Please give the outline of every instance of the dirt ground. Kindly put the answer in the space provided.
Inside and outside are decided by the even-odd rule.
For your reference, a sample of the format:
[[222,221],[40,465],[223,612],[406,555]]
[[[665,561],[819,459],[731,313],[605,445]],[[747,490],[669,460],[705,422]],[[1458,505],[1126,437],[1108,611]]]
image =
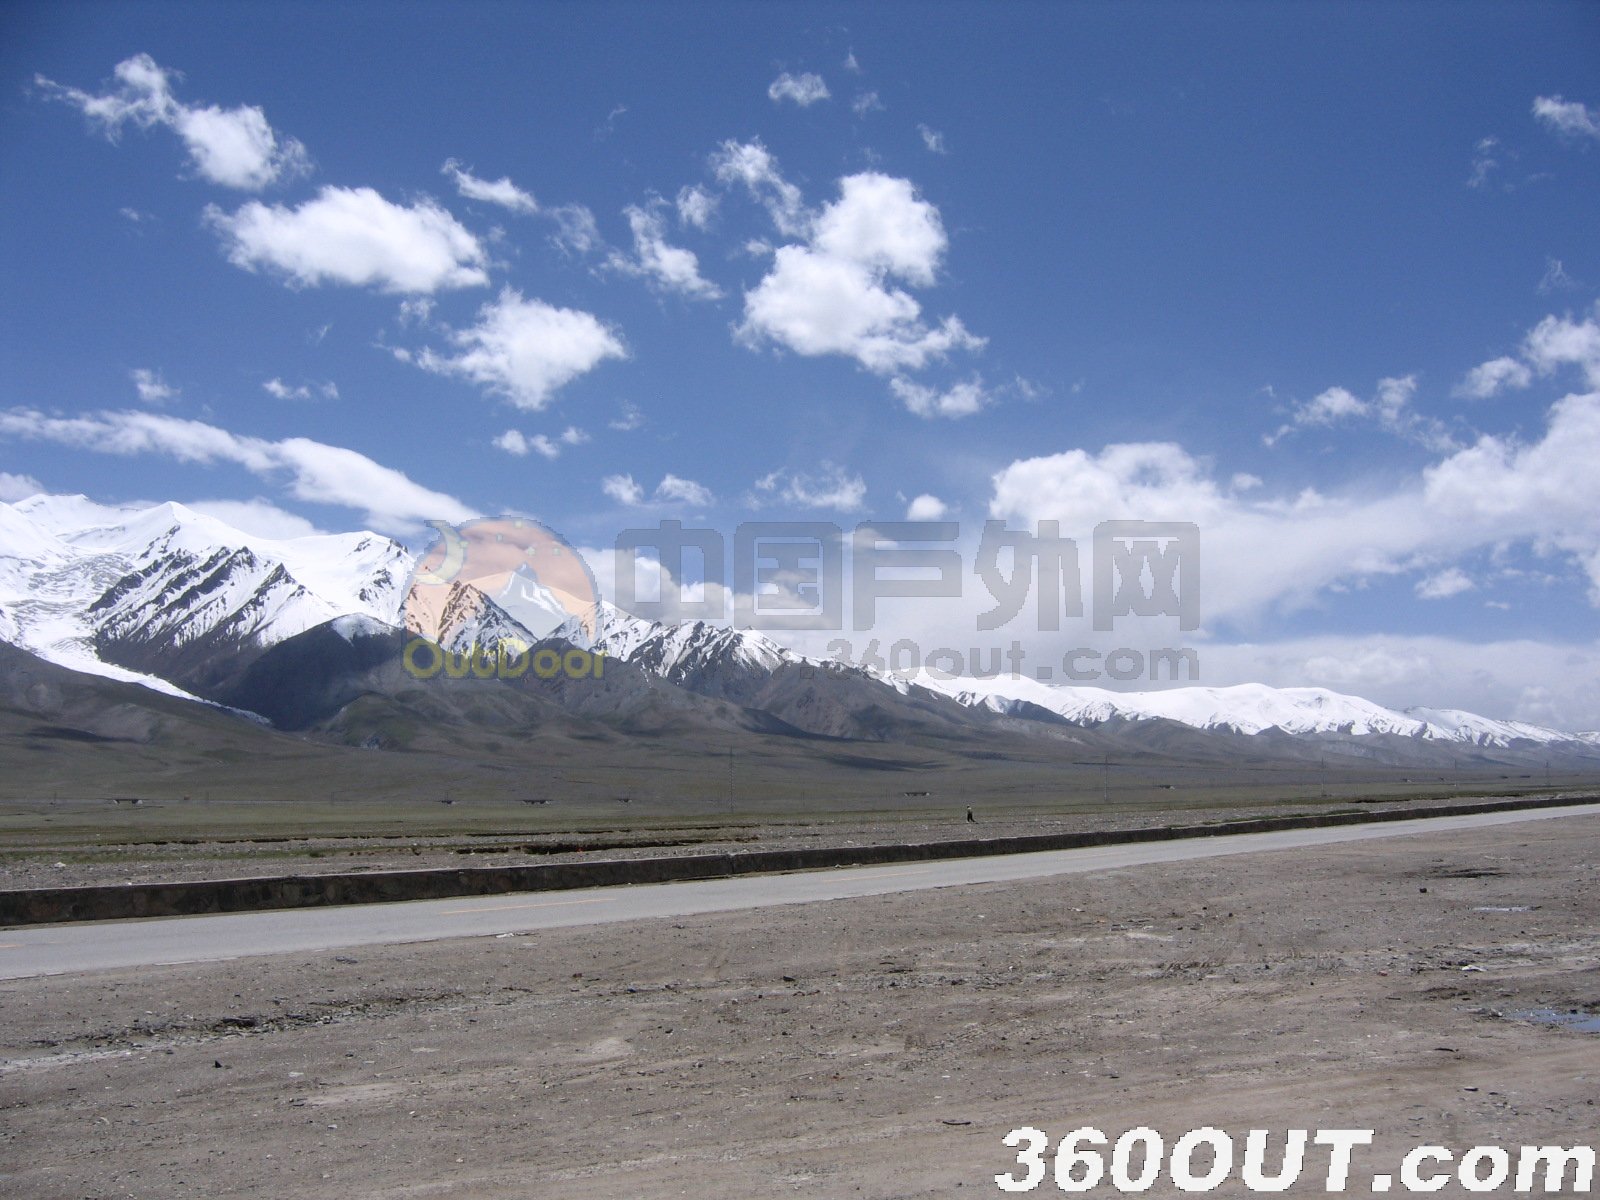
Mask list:
[[[61,811],[65,829],[36,825],[21,832],[7,827],[2,818],[18,814],[0,804],[0,890],[230,878],[578,862],[604,858],[660,857],[738,851],[931,842],[1223,822],[1286,814],[1401,811],[1447,799],[1488,800],[1513,798],[1516,793],[1487,789],[1480,795],[1442,797],[1424,792],[1413,797],[1204,807],[1122,805],[1105,811],[1027,811],[979,805],[973,823],[966,822],[961,804],[938,811],[866,815],[847,813],[738,821],[705,814],[693,821],[595,822],[595,811],[585,813],[591,823],[557,832],[309,835],[291,830],[294,817],[275,816],[277,831],[267,836],[223,838],[170,835],[154,841],[130,836],[141,817],[205,821],[205,806],[177,808],[175,813],[119,812],[120,828],[104,832],[93,827],[105,806],[69,806]],[[1593,787],[1569,794],[1593,798]]]
[[[1600,819],[1585,817],[1058,878],[527,935],[0,983],[0,1194],[10,1197],[661,1197],[907,1197],[1000,1194],[993,1176],[1015,1169],[1007,1131],[1028,1124],[1058,1136],[1090,1123],[1111,1136],[1144,1124],[1172,1141],[1197,1125],[1227,1130],[1241,1148],[1249,1129],[1375,1128],[1375,1146],[1356,1152],[1350,1192],[1361,1195],[1414,1144],[1596,1144],[1600,1036],[1513,1018],[1531,1009],[1600,1011]],[[1312,1148],[1295,1194],[1321,1194],[1328,1151]],[[1211,1195],[1245,1196],[1236,1172]],[[1165,1173],[1148,1195],[1178,1195]]]

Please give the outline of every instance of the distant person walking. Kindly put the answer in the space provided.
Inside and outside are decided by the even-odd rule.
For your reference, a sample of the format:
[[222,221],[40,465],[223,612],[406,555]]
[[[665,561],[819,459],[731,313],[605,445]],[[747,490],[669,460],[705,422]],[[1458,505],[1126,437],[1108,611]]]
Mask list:
[[965,819],[967,823],[976,823],[973,807],[969,806],[966,808]]

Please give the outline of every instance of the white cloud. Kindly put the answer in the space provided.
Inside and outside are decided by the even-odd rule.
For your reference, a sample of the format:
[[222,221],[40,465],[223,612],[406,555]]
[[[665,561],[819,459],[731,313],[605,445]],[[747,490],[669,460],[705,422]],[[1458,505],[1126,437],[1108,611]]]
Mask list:
[[643,502],[644,495],[643,491],[630,475],[618,474],[604,477],[601,482],[601,488],[604,494],[625,506],[637,506]]
[[301,142],[275,133],[259,106],[241,106],[227,110],[212,106],[190,106],[174,98],[172,81],[182,76],[159,66],[148,54],[138,54],[116,65],[117,90],[96,96],[37,76],[34,83],[48,96],[76,106],[114,139],[126,123],[147,130],[160,124],[174,130],[184,143],[194,169],[207,180],[228,187],[252,191],[308,173],[311,162]]
[[275,377],[263,382],[262,389],[275,398],[282,400],[306,400],[310,398],[309,389],[303,386],[291,387],[279,378]]
[[[1524,720],[1564,729],[1600,729],[1600,641],[1592,637],[1544,641],[1381,634],[1326,634],[1273,641],[1225,640],[1207,629],[1179,635],[1172,618],[1119,618],[1114,632],[1095,634],[1088,620],[1065,619],[1059,633],[1034,629],[1034,596],[1030,594],[1020,615],[986,645],[1001,648],[1016,639],[1026,653],[1024,673],[1045,664],[1060,666],[1067,651],[1088,645],[1104,653],[1127,646],[1148,654],[1176,643],[1198,648],[1200,672],[1193,682],[1214,687],[1256,682],[1278,687],[1321,686],[1364,697],[1394,708],[1422,705],[1461,708],[1496,718]],[[993,608],[995,599],[982,586],[972,586],[958,599],[879,600],[875,629],[910,639],[921,647],[972,647],[976,617]],[[1219,573],[1234,565],[1219,559],[1203,528],[1203,617],[1208,627],[1217,617],[1213,598]],[[802,651],[826,656],[831,632],[776,635]],[[1093,608],[1088,542],[1079,541],[1085,608]],[[969,563],[975,549],[975,536],[961,551]],[[1099,686],[1120,687],[1106,679]],[[1137,681],[1129,689],[1151,686]]]
[[[1600,305],[1596,305],[1592,315],[1578,319],[1568,316],[1547,315],[1525,337],[1516,357],[1502,356],[1485,362],[1470,370],[1453,390],[1455,395],[1475,399],[1487,399],[1508,390],[1528,388],[1536,376],[1550,376],[1568,365],[1578,368],[1589,387],[1600,388]],[[1551,259],[1554,268],[1559,270],[1560,264]]]
[[732,611],[736,599],[732,590],[717,582],[700,579],[677,580],[649,548],[643,548],[624,565],[611,546],[591,546],[579,545],[574,548],[591,567],[601,596],[615,597],[622,593],[622,582],[617,573],[618,566],[627,566],[631,575],[625,586],[639,599],[677,595],[685,603],[708,601],[719,604],[724,614]]
[[1476,585],[1461,569],[1453,567],[1422,579],[1415,585],[1415,592],[1419,598],[1428,600],[1449,598],[1474,589]]
[[777,229],[786,236],[804,236],[808,230],[811,216],[806,212],[800,190],[782,176],[775,159],[758,139],[748,143],[727,141],[711,156],[710,165],[717,179],[724,184],[742,183],[753,198],[765,205]]
[[539,205],[531,194],[518,187],[507,177],[494,181],[484,180],[474,175],[452,158],[445,161],[440,171],[452,179],[463,197],[497,205],[519,214],[532,215],[539,212]]
[[1551,408],[1546,434],[1539,442],[1525,443],[1510,437],[1487,436],[1424,473],[1426,502],[1431,510],[1450,519],[1460,535],[1473,532],[1486,544],[1509,539],[1529,539],[1539,546],[1571,554],[1589,575],[1591,599],[1600,606],[1600,473],[1593,469],[1600,457],[1600,394],[1567,395]]
[[560,441],[564,444],[571,446],[581,445],[590,441],[590,435],[585,431],[575,426],[568,426],[560,436]]
[[208,107],[204,108],[180,108],[176,127],[200,173],[214,182],[243,190],[258,190],[271,183],[309,173],[310,163],[301,143],[290,138],[280,143],[259,107],[241,107],[230,110]]
[[220,461],[234,462],[255,473],[267,473],[277,465],[270,444],[260,439],[237,436],[225,430],[198,421],[135,410],[128,410],[75,417],[52,417],[32,408],[0,409],[0,436],[66,445],[102,453],[125,455],[161,453],[184,462],[209,463]]
[[847,53],[847,56],[843,63],[844,68],[852,73],[857,74],[861,73],[862,69],[857,59],[852,50]]
[[206,219],[224,237],[230,262],[249,271],[263,266],[281,273],[294,285],[309,286],[330,283],[375,287],[390,293],[418,294],[486,284],[485,253],[480,241],[433,201],[424,198],[406,206],[390,203],[372,188],[327,187],[297,208],[251,201],[231,215],[208,205]]
[[872,372],[885,373],[920,367],[957,349],[978,349],[985,341],[970,334],[957,316],[947,317],[939,326],[929,327],[920,320],[921,306],[904,290],[886,288],[873,272],[857,263],[821,255],[801,246],[784,246],[776,252],[773,269],[745,299],[745,318],[738,330],[740,339],[753,347],[768,339],[807,357],[834,354],[853,358]]
[[958,349],[978,349],[984,344],[953,315],[932,328],[921,320],[921,307],[908,292],[888,285],[892,277],[927,286],[934,281],[947,241],[937,208],[918,197],[909,181],[865,172],[840,180],[840,198],[827,206],[815,220],[809,244],[780,246],[768,275],[745,298],[745,316],[737,334],[748,346],[770,341],[806,356],[836,354],[851,357],[873,372],[889,373],[921,367]]
[[390,532],[413,532],[430,518],[459,522],[478,514],[456,498],[429,489],[355,451],[302,438],[274,441],[237,434],[202,422],[142,411],[107,412],[70,418],[52,417],[33,409],[15,408],[0,411],[0,437],[52,442],[94,452],[119,455],[160,454],[181,462],[202,465],[232,463],[263,479],[287,476],[286,490],[297,499],[355,509],[375,528]]
[[257,498],[246,501],[219,499],[186,502],[185,506],[196,512],[216,518],[246,533],[261,537],[282,540],[313,535],[324,532],[304,517],[285,510],[264,499]]
[[561,446],[544,434],[528,436],[515,429],[508,429],[493,440],[492,445],[516,457],[524,457],[531,452],[535,452],[552,461],[561,455]]
[[1600,606],[1600,471],[1600,393],[1567,397],[1551,408],[1544,438],[1529,444],[1507,437],[1484,437],[1475,445],[1449,454],[1407,482],[1378,493],[1276,495],[1219,483],[1210,466],[1172,442],[1111,445],[1096,455],[1079,449],[1014,462],[995,475],[991,517],[1024,521],[1059,520],[1063,533],[1088,545],[1095,524],[1108,519],[1195,522],[1201,531],[1205,565],[1204,620],[1252,620],[1266,609],[1304,606],[1328,590],[1414,569],[1419,559],[1444,566],[1467,553],[1512,543],[1567,559],[1589,577],[1591,599]]
[[1528,640],[1464,641],[1444,637],[1389,635],[1348,636],[1327,635],[1266,644],[1206,645],[1201,648],[1207,685],[1260,681],[1276,686],[1322,685],[1397,708],[1421,705],[1460,708],[1495,718],[1527,721],[1552,727],[1576,730],[1600,728],[1600,642],[1559,643]]
[[667,473],[655,490],[655,498],[658,503],[680,503],[699,508],[709,507],[713,502],[712,493],[698,482]]
[[1471,369],[1453,390],[1456,395],[1473,399],[1488,399],[1508,389],[1522,389],[1528,387],[1532,380],[1532,372],[1527,366],[1513,358],[1503,356],[1485,362]]
[[620,406],[620,415],[608,421],[608,427],[619,432],[631,432],[641,427],[645,420],[642,410],[636,405],[628,401],[623,401]]
[[925,419],[944,417],[953,419],[975,414],[985,406],[989,398],[980,380],[975,379],[955,384],[944,392],[918,384],[901,377],[890,380],[890,388],[912,413]]
[[1014,462],[995,475],[989,515],[998,519],[1019,519],[1030,529],[1045,520],[1059,521],[1062,533],[1089,547],[1095,526],[1105,520],[1193,522],[1200,531],[1204,564],[1203,617],[1208,624],[1220,620],[1253,620],[1266,608],[1303,606],[1336,582],[1399,572],[1405,559],[1427,546],[1434,525],[1416,494],[1328,499],[1320,496],[1246,498],[1216,481],[1208,465],[1172,442],[1107,445],[1098,455],[1079,449]]
[[1491,135],[1483,138],[1475,145],[1471,173],[1467,181],[1467,186],[1474,189],[1482,189],[1488,186],[1494,171],[1499,168],[1500,162],[1497,156],[1501,151],[1500,141]]
[[402,300],[399,305],[398,319],[401,326],[425,325],[430,321],[437,302],[431,296],[419,296]]
[[[309,384],[297,384],[293,388],[280,379],[272,378],[261,384],[261,389],[276,400],[309,400],[312,395]],[[317,390],[332,401],[339,397],[339,389],[331,384],[318,384]]]
[[580,204],[569,204],[544,211],[557,223],[557,230],[550,241],[563,253],[581,256],[603,244],[594,215],[588,208]]
[[613,270],[647,279],[656,287],[694,299],[714,300],[723,296],[721,289],[700,275],[697,256],[689,250],[668,244],[666,240],[666,223],[662,213],[663,203],[657,200],[647,207],[629,206],[624,211],[633,236],[634,252],[632,257],[613,251],[606,263]]
[[830,93],[822,77],[814,73],[803,73],[796,76],[784,71],[768,87],[769,98],[775,102],[790,100],[802,107],[807,107],[813,104],[830,98]]
[[937,207],[919,197],[909,180],[869,172],[846,177],[840,181],[840,199],[826,206],[815,225],[811,247],[820,254],[856,263],[873,271],[899,277],[922,286],[932,285],[948,242]]
[[0,502],[16,502],[44,492],[42,484],[31,476],[0,471]]
[[1368,409],[1366,404],[1343,387],[1331,387],[1296,409],[1295,416],[1297,424],[1316,425],[1327,425],[1346,417],[1367,415]]
[[180,392],[166,383],[159,372],[148,368],[135,368],[129,372],[140,401],[149,404],[161,404],[178,396]]
[[610,358],[626,358],[626,349],[617,333],[588,312],[558,308],[537,300],[526,300],[514,289],[507,287],[496,300],[481,307],[476,325],[449,334],[459,352],[444,356],[428,348],[415,355],[418,366],[435,373],[462,376],[509,400],[518,407],[534,411],[544,408],[556,390]]
[[944,134],[923,124],[918,124],[918,131],[927,150],[932,153],[943,155],[948,154],[948,148]]
[[604,122],[594,132],[595,139],[603,139],[609,137],[615,130],[617,121],[628,112],[627,106],[619,103],[613,106]]
[[1409,414],[1409,406],[1419,387],[1414,374],[1401,377],[1380,378],[1374,403],[1374,410],[1381,424],[1388,428],[1397,430],[1403,426]]
[[529,453],[530,447],[528,439],[519,431],[515,429],[508,429],[492,440],[492,444],[507,453],[517,457],[523,457]]
[[948,512],[948,506],[937,497],[930,494],[920,494],[908,504],[906,515],[907,521],[935,521],[942,520]]
[[1059,519],[1065,528],[1091,530],[1095,524],[1118,515],[1141,520],[1192,520],[1202,524],[1232,511],[1229,495],[1208,476],[1204,465],[1175,443],[1125,443],[1106,446],[1098,455],[1079,449],[1013,462],[994,477],[994,492],[990,507],[993,518]]
[[684,505],[701,508],[708,507],[714,503],[713,493],[698,482],[667,473],[657,486],[647,502],[645,490],[634,479],[631,474],[619,474],[607,476],[601,482],[602,491],[618,503],[630,507],[641,507],[648,503],[659,506]]
[[1546,269],[1536,288],[1541,295],[1556,291],[1572,290],[1579,286],[1578,282],[1572,278],[1566,270],[1562,260],[1551,257],[1546,259]]
[[677,195],[675,203],[680,223],[703,231],[709,228],[715,216],[719,201],[717,197],[698,185],[692,185],[681,188]]
[[857,117],[863,118],[873,112],[886,111],[886,107],[876,91],[868,91],[858,94],[853,100],[851,106]]
[[421,487],[397,470],[382,465],[356,451],[303,438],[289,438],[273,446],[278,461],[292,474],[291,493],[301,500],[352,508],[366,513],[366,519],[381,528],[408,530],[429,519],[456,521],[471,519],[477,513],[453,497]]
[[1298,429],[1333,426],[1369,419],[1385,432],[1440,451],[1456,448],[1456,444],[1443,423],[1434,418],[1417,414],[1410,405],[1419,387],[1414,375],[1381,378],[1372,401],[1364,401],[1343,387],[1331,387],[1293,408],[1290,421],[1262,439],[1269,446]]
[[1557,133],[1568,136],[1595,138],[1600,141],[1600,109],[1591,109],[1579,102],[1565,100],[1559,95],[1535,98],[1532,108],[1533,115]]
[[1562,366],[1575,365],[1582,371],[1589,387],[1600,387],[1600,304],[1596,304],[1595,316],[1576,321],[1569,317],[1546,316],[1526,337],[1521,352],[1525,361],[1541,375],[1550,374]]
[[832,509],[849,512],[860,508],[866,494],[866,485],[859,474],[853,474],[836,464],[824,460],[815,474],[798,472],[774,471],[756,482],[757,501],[779,499],[803,507]]

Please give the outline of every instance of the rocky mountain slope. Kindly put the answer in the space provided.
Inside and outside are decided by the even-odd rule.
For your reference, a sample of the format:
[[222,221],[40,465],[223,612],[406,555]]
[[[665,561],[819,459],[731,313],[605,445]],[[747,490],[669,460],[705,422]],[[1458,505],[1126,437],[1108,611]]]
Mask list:
[[[734,729],[764,735],[907,743],[1023,736],[1089,744],[1088,733],[1162,754],[1256,753],[1311,759],[1328,754],[1430,763],[1557,755],[1600,764],[1600,733],[1569,733],[1442,708],[1400,711],[1321,688],[1187,687],[1132,693],[1088,687],[1050,687],[1026,678],[913,681],[802,655],[757,632],[694,621],[669,626],[634,617],[602,601],[556,628],[546,646],[603,653],[609,666],[599,677],[538,679],[530,672],[489,694],[472,679],[418,679],[404,668],[404,593],[415,558],[393,540],[363,532],[276,539],[256,536],[175,503],[111,508],[77,496],[38,496],[0,507],[0,640],[64,667],[262,714],[283,729],[332,728],[347,705],[425,710],[453,724],[472,720],[550,722],[558,715],[647,736]],[[457,653],[509,639],[540,641],[495,601],[463,582],[447,596],[444,649]]]

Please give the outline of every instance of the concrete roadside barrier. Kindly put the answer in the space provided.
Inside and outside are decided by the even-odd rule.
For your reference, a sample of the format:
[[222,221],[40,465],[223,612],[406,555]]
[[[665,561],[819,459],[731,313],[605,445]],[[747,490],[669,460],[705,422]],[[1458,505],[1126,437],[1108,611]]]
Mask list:
[[1532,798],[1426,804],[1399,809],[1297,814],[1198,824],[913,843],[738,852],[548,864],[537,864],[28,889],[0,890],[0,926],[188,915],[434,899],[669,882],[842,867],[913,862],[1300,829],[1600,803],[1600,794],[1576,794]]

